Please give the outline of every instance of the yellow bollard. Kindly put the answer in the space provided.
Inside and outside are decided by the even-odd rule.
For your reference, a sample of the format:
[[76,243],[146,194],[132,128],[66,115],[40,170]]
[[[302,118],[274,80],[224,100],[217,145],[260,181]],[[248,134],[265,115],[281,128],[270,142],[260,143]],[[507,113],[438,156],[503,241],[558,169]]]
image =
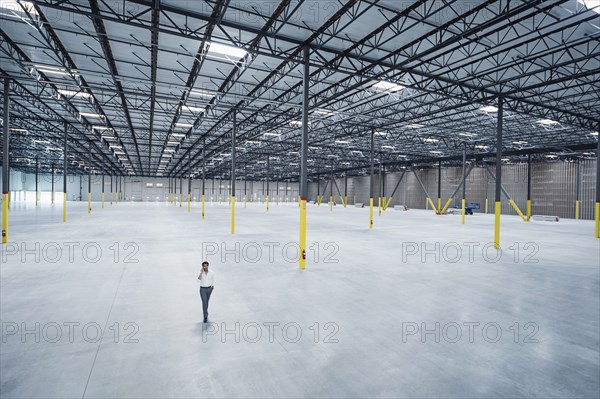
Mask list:
[[372,229],[373,225],[373,197],[370,197],[369,210],[370,208],[370,219],[369,228]]
[[188,213],[190,213],[191,209],[191,196],[192,195],[188,194],[187,202],[188,208]]
[[113,201],[113,193],[111,190],[110,197],[110,204],[112,207]]
[[333,203],[333,198],[334,197],[330,196],[330,201],[329,199],[330,205],[330,212],[332,211]]
[[579,202],[581,201],[576,201],[575,206],[575,219],[578,220],[579,218]]
[[465,206],[465,199],[462,199],[462,209],[461,213],[462,219],[462,224],[465,224],[465,215],[466,211]]
[[231,234],[233,235],[235,231],[235,196],[231,196]]
[[485,214],[488,214],[488,200],[486,197],[485,204]]
[[497,249],[501,248],[500,247],[500,223],[501,207],[501,203],[502,202],[499,201],[495,202],[495,213],[494,234],[494,247]]
[[8,242],[8,193],[3,193],[2,196],[2,243],[4,244]]
[[526,222],[529,222],[531,218],[531,200],[527,200],[526,217]]
[[441,198],[438,197],[437,206],[437,213],[440,214],[441,214],[442,207],[441,204]]
[[379,195],[378,200],[378,216],[381,216],[381,198]]
[[102,192],[101,196],[102,200],[102,204],[101,207],[104,208],[105,196],[104,192]]
[[201,209],[202,207],[201,211],[202,215],[202,220],[204,220],[205,212],[205,196],[203,193],[202,197],[202,201],[201,199],[202,204]]
[[299,202],[300,206],[300,223],[299,246],[299,265],[300,269],[305,269],[306,263],[306,255],[305,257],[306,251],[306,199],[302,198]]
[[66,213],[67,207],[67,192],[63,193],[63,223],[65,223],[67,219],[67,211]]
[[88,214],[92,213],[91,212],[91,193],[88,193]]

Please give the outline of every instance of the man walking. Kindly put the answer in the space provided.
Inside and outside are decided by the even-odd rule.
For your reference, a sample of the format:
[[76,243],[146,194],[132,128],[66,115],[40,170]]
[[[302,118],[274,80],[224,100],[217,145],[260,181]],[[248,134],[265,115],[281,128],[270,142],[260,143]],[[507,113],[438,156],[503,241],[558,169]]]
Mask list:
[[209,264],[206,260],[202,264],[202,270],[198,278],[200,281],[200,296],[202,301],[203,309],[204,323],[207,323],[208,314],[208,310],[209,300],[211,295],[214,288],[214,277],[215,273],[208,270]]

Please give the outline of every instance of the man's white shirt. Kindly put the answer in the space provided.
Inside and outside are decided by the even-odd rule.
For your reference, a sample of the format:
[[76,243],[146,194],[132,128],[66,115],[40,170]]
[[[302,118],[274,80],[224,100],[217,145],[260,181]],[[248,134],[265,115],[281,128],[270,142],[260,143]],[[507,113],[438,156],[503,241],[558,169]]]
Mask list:
[[203,270],[201,273],[202,280],[201,278],[200,283],[201,287],[209,287],[214,286],[214,279],[215,273],[211,270],[207,271],[206,274]]

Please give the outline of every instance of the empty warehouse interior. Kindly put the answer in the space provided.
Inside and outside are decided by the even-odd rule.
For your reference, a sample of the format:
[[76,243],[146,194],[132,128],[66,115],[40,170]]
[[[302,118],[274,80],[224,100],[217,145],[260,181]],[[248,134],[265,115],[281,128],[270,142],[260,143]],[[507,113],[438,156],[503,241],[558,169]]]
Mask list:
[[600,0],[72,0],[0,0],[0,75],[2,207],[2,242],[0,246],[0,398],[600,398]]

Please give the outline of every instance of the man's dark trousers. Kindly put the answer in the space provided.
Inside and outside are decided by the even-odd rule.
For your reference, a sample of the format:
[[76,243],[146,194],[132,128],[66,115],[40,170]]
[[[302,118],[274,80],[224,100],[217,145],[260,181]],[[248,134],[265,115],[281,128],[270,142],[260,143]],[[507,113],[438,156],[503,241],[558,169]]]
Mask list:
[[200,287],[200,294],[203,306],[203,313],[204,321],[207,321],[209,300],[212,293],[214,287],[210,286],[212,287]]

